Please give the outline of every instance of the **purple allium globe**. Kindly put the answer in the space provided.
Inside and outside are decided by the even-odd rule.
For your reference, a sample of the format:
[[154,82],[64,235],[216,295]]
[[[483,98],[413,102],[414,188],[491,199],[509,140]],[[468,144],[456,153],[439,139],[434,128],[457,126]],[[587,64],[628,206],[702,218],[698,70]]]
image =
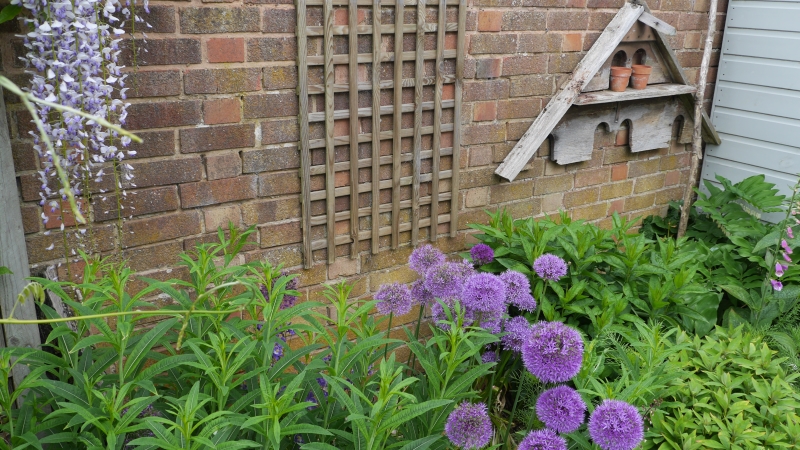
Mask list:
[[[433,301],[431,308],[431,313],[435,323],[441,330],[449,330],[449,325],[441,322],[445,321],[450,321],[447,314],[448,310],[453,321],[456,321],[457,319],[453,305],[455,301],[451,298],[446,298],[439,301]],[[466,310],[464,316],[464,326],[470,325],[474,319],[473,315],[470,310]]]
[[479,266],[491,263],[494,259],[494,253],[493,249],[489,246],[483,243],[479,243],[473,247],[470,251],[470,255],[472,258],[474,264]]
[[415,249],[411,254],[409,258],[409,267],[422,275],[432,268],[445,262],[445,255],[439,250],[429,244],[425,244]]
[[521,352],[523,344],[529,339],[531,332],[531,327],[527,319],[521,316],[517,316],[506,321],[505,326],[505,335],[501,337],[501,343],[504,349],[516,352]]
[[434,297],[430,290],[427,287],[424,278],[420,278],[412,283],[411,288],[411,294],[412,298],[416,303],[424,305],[430,303],[434,301]]
[[481,359],[483,363],[490,363],[499,361],[499,356],[496,350],[487,350],[481,355]]
[[376,306],[380,314],[388,314],[403,315],[409,313],[412,307],[412,297],[410,289],[405,284],[395,283],[391,283],[382,285],[373,297],[379,301]]
[[557,435],[553,430],[547,429],[531,431],[523,440],[518,447],[518,450],[567,450],[567,444],[565,439]]
[[474,311],[486,313],[496,313],[505,311],[505,300],[506,296],[505,283],[496,275],[489,273],[478,273],[467,278],[463,286],[462,301],[466,308]]
[[497,334],[502,331],[502,327],[504,315],[504,311],[499,311],[495,312],[480,313],[480,321],[478,325],[485,330],[493,334]]
[[557,281],[562,277],[567,274],[567,263],[561,258],[552,254],[543,254],[534,261],[533,268],[538,276],[547,280]]
[[565,385],[561,385],[544,391],[539,397],[536,404],[536,412],[539,419],[548,427],[560,433],[570,433],[577,430],[584,421],[587,407],[580,395],[577,391]]
[[465,278],[463,264],[458,262],[450,262],[437,265],[426,272],[425,279],[426,286],[432,295],[439,298],[460,298]]
[[522,345],[522,354],[523,362],[528,371],[546,383],[559,383],[568,381],[578,373],[581,367],[584,348],[582,337],[579,332],[560,322],[549,322],[541,321],[531,326],[531,334],[528,340]]
[[493,433],[493,429],[489,418],[486,404],[482,403],[472,404],[467,402],[463,402],[453,410],[449,416],[445,425],[445,433],[453,445],[465,449],[479,449],[487,445],[491,440]]
[[588,426],[590,437],[602,450],[632,450],[640,444],[644,437],[644,427],[643,420],[637,408],[623,401],[606,399],[593,412],[590,417]]
[[504,272],[500,275],[501,280],[506,284],[506,301],[523,311],[531,312],[535,311],[537,304],[530,292],[530,283],[528,277],[520,272],[508,270]]

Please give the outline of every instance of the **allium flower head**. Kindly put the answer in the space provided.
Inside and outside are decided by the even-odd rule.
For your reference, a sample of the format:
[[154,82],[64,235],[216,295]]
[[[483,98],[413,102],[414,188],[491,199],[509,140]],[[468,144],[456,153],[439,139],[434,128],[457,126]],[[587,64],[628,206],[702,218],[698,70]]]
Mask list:
[[546,322],[542,321],[532,325],[530,338],[522,345],[522,356],[525,367],[542,381],[546,383],[555,383],[566,382],[577,374],[581,367],[584,347],[582,338],[579,332],[560,322]]
[[632,450],[640,444],[644,436],[643,420],[636,407],[622,401],[606,399],[591,414],[588,427],[590,436],[595,443],[603,450]]
[[493,433],[493,429],[489,418],[486,404],[482,403],[472,404],[467,402],[463,402],[453,410],[449,416],[445,425],[445,433],[452,444],[463,449],[479,449],[487,445],[491,440]]
[[533,268],[538,276],[544,279],[555,281],[557,281],[567,273],[567,263],[561,258],[552,254],[543,254],[534,261]]
[[465,280],[471,273],[472,267],[469,263],[469,271],[465,266],[463,262],[450,262],[437,265],[433,267],[426,272],[425,279],[426,286],[432,295],[439,298],[460,298]]
[[434,301],[434,296],[428,288],[424,278],[420,278],[412,283],[411,288],[411,294],[412,298],[416,303],[421,304],[428,304]]
[[379,301],[376,306],[380,314],[388,314],[392,313],[396,315],[404,315],[411,311],[412,303],[412,298],[410,289],[406,285],[398,283],[383,284],[373,297]]
[[515,271],[507,270],[500,275],[501,280],[506,284],[506,302],[514,305],[522,311],[533,312],[536,308],[536,302],[530,292],[530,283],[527,276],[519,272]]
[[427,244],[416,248],[411,254],[409,258],[409,266],[420,274],[423,275],[430,269],[445,262],[445,255],[439,250],[429,244]]
[[494,259],[494,253],[493,249],[489,246],[483,243],[479,243],[470,249],[470,254],[473,260],[474,264],[479,266],[491,263]]
[[462,300],[466,308],[479,312],[490,313],[495,313],[505,311],[505,305],[506,291],[505,284],[498,276],[488,273],[478,273],[467,278],[463,287]]
[[506,350],[517,352],[521,352],[523,344],[530,338],[531,331],[531,327],[527,319],[521,316],[517,316],[506,321],[505,326],[505,335],[501,337],[501,343]]
[[518,450],[567,450],[567,444],[565,439],[559,436],[553,431],[548,429],[531,431],[523,440],[518,447]]
[[486,350],[481,356],[482,362],[484,363],[488,363],[495,362],[499,361],[499,356],[496,350]]
[[570,433],[578,429],[584,421],[587,407],[580,395],[577,391],[565,385],[561,385],[544,391],[539,397],[536,404],[536,413],[539,419],[548,427],[560,433]]
[[501,333],[502,329],[503,320],[505,311],[494,311],[492,312],[486,312],[480,314],[480,321],[478,325],[485,330],[493,334]]

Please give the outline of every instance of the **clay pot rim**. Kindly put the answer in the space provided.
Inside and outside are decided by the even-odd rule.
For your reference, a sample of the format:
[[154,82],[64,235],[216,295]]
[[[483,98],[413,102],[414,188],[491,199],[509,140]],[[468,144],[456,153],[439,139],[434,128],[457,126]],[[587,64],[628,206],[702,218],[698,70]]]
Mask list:
[[646,65],[632,65],[631,69],[632,69],[633,74],[648,75],[652,72],[652,66]]
[[632,68],[623,66],[611,66],[611,72],[612,76],[627,76],[631,74],[632,72]]

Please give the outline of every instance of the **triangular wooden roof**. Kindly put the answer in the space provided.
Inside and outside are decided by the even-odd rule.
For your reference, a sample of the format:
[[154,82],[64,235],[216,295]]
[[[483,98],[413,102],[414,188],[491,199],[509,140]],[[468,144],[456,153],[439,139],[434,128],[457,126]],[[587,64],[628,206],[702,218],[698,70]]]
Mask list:
[[[554,96],[494,173],[512,181],[519,173],[572,106],[595,75],[606,62],[631,28],[639,21],[653,28],[657,48],[661,51],[666,68],[675,83],[681,85],[690,85],[683,71],[663,32],[673,28],[651,15],[648,6],[643,2],[625,3],[555,96]],[[721,140],[707,115],[703,112],[703,139],[707,142],[719,144]],[[679,96],[689,119],[693,120],[693,95],[684,93]]]

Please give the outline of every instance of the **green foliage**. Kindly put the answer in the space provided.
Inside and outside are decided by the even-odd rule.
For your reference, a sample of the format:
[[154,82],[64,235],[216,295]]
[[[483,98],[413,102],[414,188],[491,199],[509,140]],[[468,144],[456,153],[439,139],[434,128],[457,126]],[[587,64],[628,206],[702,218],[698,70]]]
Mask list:
[[762,340],[738,328],[729,332],[719,327],[705,338],[680,333],[677,338],[678,345],[688,343],[689,347],[672,356],[671,361],[680,364],[682,370],[689,373],[690,377],[675,377],[672,384],[675,390],[661,398],[662,403],[652,416],[652,427],[648,432],[643,448],[674,449],[734,449],[797,448],[800,444],[800,395],[792,387],[791,383],[796,381],[800,374],[787,374],[781,364],[782,360]]
[[22,7],[18,5],[5,5],[0,12],[0,24],[10,21],[14,19],[19,15],[22,10]]

